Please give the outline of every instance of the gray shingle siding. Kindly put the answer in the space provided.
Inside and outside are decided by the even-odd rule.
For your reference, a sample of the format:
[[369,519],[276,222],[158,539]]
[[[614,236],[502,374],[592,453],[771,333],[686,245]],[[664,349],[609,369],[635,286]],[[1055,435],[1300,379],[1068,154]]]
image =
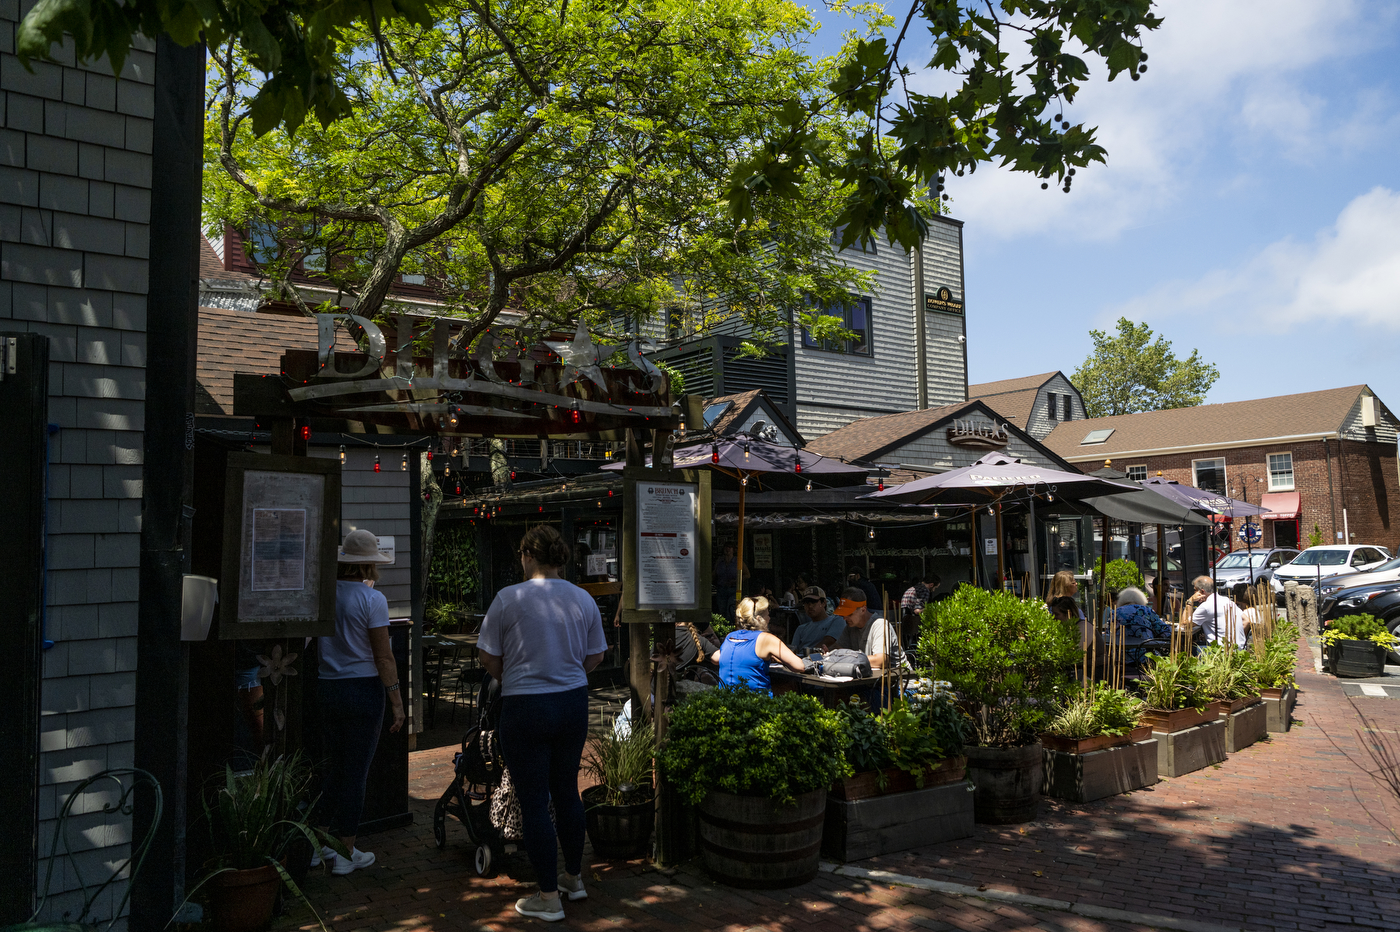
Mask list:
[[[151,43],[141,40],[117,81],[104,61],[76,68],[67,64],[35,62],[31,74],[12,56],[18,5],[9,1],[0,6],[0,198],[0,329],[43,333],[51,339],[50,420],[62,428],[51,440],[49,525],[48,634],[57,644],[44,656],[40,839],[50,837],[58,808],[79,781],[106,768],[132,765],[133,751],[145,347],[146,267],[150,205],[154,57]],[[72,837],[88,847],[79,854],[88,883],[103,879],[129,853],[130,825],[123,817],[101,814],[102,792],[82,801]],[[59,921],[82,901],[68,867],[57,866],[43,920]],[[107,919],[123,891],[118,883],[99,901],[92,918]]]

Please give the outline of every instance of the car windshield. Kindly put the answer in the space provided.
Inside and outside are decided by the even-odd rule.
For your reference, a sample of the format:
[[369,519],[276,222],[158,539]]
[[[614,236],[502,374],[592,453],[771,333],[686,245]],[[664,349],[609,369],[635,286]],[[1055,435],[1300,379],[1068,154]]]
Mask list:
[[1263,566],[1268,556],[1267,552],[1256,552],[1251,555],[1248,551],[1231,553],[1219,562],[1218,566],[1222,568],[1245,567],[1250,566],[1259,567]]
[[1371,572],[1382,572],[1400,570],[1400,558],[1396,558],[1374,568]]
[[1319,549],[1305,551],[1292,561],[1292,565],[1325,566],[1342,565],[1347,563],[1349,552],[1345,550],[1325,550]]

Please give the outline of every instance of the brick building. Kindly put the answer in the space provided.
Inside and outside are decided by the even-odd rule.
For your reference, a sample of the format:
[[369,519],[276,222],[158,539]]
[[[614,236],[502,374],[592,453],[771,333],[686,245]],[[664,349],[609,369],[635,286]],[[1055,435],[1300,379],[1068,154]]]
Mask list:
[[1158,475],[1272,508],[1262,517],[1264,546],[1306,546],[1315,528],[1324,543],[1374,543],[1400,552],[1400,533],[1391,512],[1400,502],[1400,478],[1397,474],[1397,418],[1366,385],[1360,385],[1302,394],[1061,423],[1046,437],[1045,445],[1086,472],[1111,459],[1113,466],[1138,479]]

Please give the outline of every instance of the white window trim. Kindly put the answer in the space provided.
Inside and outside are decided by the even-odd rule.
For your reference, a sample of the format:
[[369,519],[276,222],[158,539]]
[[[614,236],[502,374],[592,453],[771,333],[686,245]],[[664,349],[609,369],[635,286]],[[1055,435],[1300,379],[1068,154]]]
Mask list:
[[[1291,450],[1280,453],[1266,454],[1265,464],[1268,475],[1267,483],[1269,492],[1285,492],[1294,491],[1296,487],[1296,473]],[[1289,456],[1289,473],[1292,478],[1287,484],[1275,484],[1273,470],[1270,461],[1271,456]]]
[[1191,460],[1192,470],[1192,483],[1196,488],[1200,488],[1197,478],[1197,464],[1205,462],[1220,463],[1223,471],[1223,484],[1227,492],[1221,494],[1228,494],[1229,485],[1228,474],[1228,465],[1222,456],[1205,458]]
[[1143,472],[1143,479],[1147,479],[1147,467],[1143,464],[1135,464],[1125,467],[1125,473],[1132,479],[1132,471],[1135,469],[1141,469]]

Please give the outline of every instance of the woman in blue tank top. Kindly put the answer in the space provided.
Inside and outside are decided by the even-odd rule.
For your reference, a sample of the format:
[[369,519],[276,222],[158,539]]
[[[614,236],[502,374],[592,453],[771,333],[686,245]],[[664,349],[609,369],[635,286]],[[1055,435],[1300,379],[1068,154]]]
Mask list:
[[770,688],[768,667],[771,662],[778,661],[795,672],[802,673],[805,668],[804,663],[775,635],[768,633],[768,599],[761,597],[744,599],[737,608],[736,617],[739,628],[728,635],[711,659],[718,664],[721,683],[726,686],[765,690]]

